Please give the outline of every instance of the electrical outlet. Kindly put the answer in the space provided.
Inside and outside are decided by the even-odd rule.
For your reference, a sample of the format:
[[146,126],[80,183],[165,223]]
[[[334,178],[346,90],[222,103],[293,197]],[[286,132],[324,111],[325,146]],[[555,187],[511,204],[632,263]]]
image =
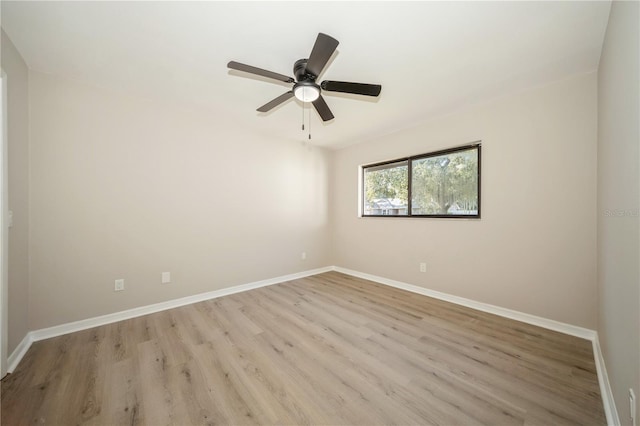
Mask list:
[[114,291],[123,291],[124,289],[124,279],[116,279],[115,282]]
[[307,256],[306,252],[302,252],[301,255],[301,260],[306,260]]
[[636,396],[632,388],[630,388],[629,391],[630,416],[632,422],[632,426],[636,426],[637,425],[636,420]]
[[419,268],[420,272],[425,273],[426,271],[426,264],[425,262],[421,262],[419,265]]
[[163,284],[170,283],[171,281],[171,279],[170,272],[162,272],[161,277],[161,283]]

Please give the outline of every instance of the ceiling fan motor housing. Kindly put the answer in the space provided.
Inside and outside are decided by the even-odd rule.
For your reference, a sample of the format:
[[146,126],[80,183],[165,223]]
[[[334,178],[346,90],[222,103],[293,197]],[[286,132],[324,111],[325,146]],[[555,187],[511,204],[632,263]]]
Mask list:
[[294,64],[293,71],[297,81],[293,86],[293,90],[295,97],[304,102],[313,102],[319,97],[321,90],[320,86],[315,83],[316,76],[308,73],[306,67],[307,67],[308,59],[299,59]]
[[308,73],[306,67],[307,67],[308,59],[298,59],[294,64],[293,72],[298,82],[309,81],[314,81],[318,77]]

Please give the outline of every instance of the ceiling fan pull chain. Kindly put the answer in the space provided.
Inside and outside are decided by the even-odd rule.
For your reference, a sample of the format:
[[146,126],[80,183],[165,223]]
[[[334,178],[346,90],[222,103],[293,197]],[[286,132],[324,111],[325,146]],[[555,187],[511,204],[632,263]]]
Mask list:
[[311,140],[311,109],[309,106],[308,110],[309,110],[308,121],[309,125],[308,123],[309,130],[308,139]]
[[306,130],[305,129],[304,122],[304,111],[305,105],[303,102],[302,115],[302,131]]

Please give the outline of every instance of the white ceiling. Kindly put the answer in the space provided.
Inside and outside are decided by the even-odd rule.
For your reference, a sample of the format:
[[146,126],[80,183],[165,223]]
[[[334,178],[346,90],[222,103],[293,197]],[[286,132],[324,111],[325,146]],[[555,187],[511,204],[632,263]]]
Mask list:
[[264,115],[254,109],[289,90],[289,85],[226,69],[230,59],[291,76],[294,60],[308,57],[318,32],[329,34],[341,43],[320,80],[326,79],[383,84],[380,98],[325,93],[325,98],[336,118],[326,124],[312,111],[312,144],[338,148],[397,130],[467,105],[597,68],[611,3],[607,2],[292,2],[50,2],[2,1],[2,25],[30,68],[144,96],[197,103],[211,110],[212,118],[221,124],[254,128],[256,133],[298,142],[306,139],[300,128],[303,105],[294,99]]

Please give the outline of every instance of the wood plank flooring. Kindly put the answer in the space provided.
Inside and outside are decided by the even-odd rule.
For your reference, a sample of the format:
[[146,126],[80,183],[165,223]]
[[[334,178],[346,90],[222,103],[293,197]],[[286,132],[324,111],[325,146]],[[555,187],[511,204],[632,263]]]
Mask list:
[[605,425],[591,342],[334,272],[328,273],[228,296],[34,343],[14,373],[1,382],[1,425],[154,425],[272,424],[375,425],[381,424],[498,425]]

